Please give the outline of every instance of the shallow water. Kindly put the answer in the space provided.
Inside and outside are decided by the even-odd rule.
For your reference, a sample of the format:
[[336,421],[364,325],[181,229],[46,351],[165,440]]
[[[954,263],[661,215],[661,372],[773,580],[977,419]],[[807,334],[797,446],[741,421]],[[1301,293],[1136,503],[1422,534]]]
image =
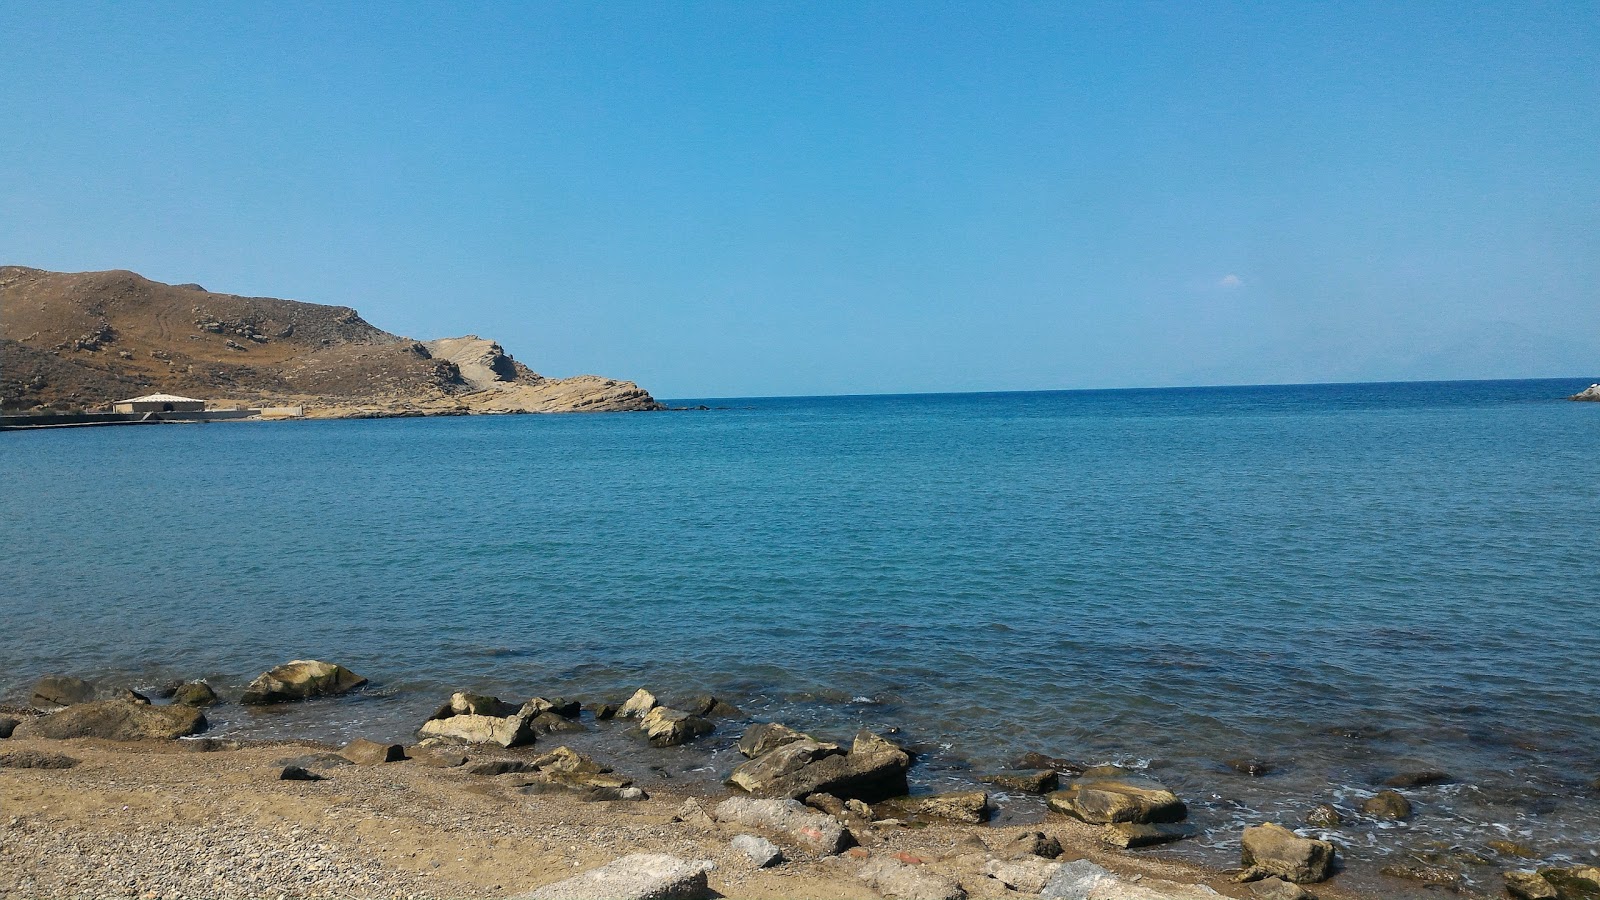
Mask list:
[[[942,787],[1031,749],[1084,761],[1140,763],[1180,791],[1213,834],[1178,853],[1229,852],[1238,824],[1272,815],[1292,822],[1321,799],[1351,807],[1393,771],[1443,768],[1459,783],[1409,792],[1420,813],[1408,826],[1351,825],[1337,835],[1355,854],[1375,857],[1435,840],[1472,847],[1509,831],[1557,860],[1593,857],[1600,835],[1600,685],[1594,650],[1600,637],[1600,480],[1594,476],[1600,405],[1560,402],[1588,380],[717,401],[712,412],[83,429],[0,435],[0,619],[6,624],[0,695],[16,702],[42,672],[129,678],[143,684],[199,675],[232,690],[274,663],[299,656],[338,660],[375,681],[363,697],[254,714],[225,706],[214,718],[221,734],[406,737],[448,691],[462,686],[508,695],[624,696],[642,683],[667,694],[709,689],[761,717],[846,735],[857,725],[890,728],[930,754],[917,772],[922,787]],[[1272,775],[1246,779],[1221,763],[1243,755],[1272,762]],[[667,756],[680,771],[707,765],[693,753]],[[1019,797],[1006,815],[1026,817],[1035,807]]]

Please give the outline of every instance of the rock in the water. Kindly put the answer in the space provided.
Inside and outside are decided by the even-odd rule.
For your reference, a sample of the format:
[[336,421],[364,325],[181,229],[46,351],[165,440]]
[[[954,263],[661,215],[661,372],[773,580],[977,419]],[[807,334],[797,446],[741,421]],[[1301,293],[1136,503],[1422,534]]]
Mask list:
[[1313,896],[1303,888],[1296,884],[1288,882],[1276,877],[1272,877],[1257,882],[1251,886],[1251,897],[1257,900],[1314,900]]
[[1439,771],[1423,770],[1424,771],[1407,772],[1394,775],[1384,780],[1384,787],[1408,789],[1452,783],[1455,779],[1447,773]]
[[1034,751],[1030,751],[1019,758],[1012,768],[1021,770],[1046,769],[1073,776],[1081,774],[1085,771],[1085,766],[1078,762],[1062,758],[1053,757]]
[[672,704],[673,708],[680,709],[692,715],[704,717],[727,718],[738,718],[744,714],[736,707],[709,694],[697,694]]
[[57,753],[49,753],[31,750],[22,750],[0,754],[0,768],[66,769],[76,765],[80,762],[75,758]]
[[118,741],[145,740],[167,740],[201,732],[208,726],[205,717],[199,710],[187,707],[149,705],[120,700],[110,700],[77,704],[21,723],[15,732],[18,737],[37,737],[53,739],[94,738]]
[[1463,879],[1461,873],[1453,869],[1423,861],[1414,860],[1387,864],[1379,868],[1380,874],[1395,878],[1418,882],[1433,887],[1443,888],[1453,892],[1458,892],[1462,885]]
[[1026,894],[1038,894],[1062,865],[1037,856],[1028,856],[1014,861],[991,859],[986,862],[984,873],[1012,890]]
[[535,743],[536,734],[530,720],[519,716],[499,717],[467,714],[438,719],[431,719],[423,724],[418,733],[425,738],[435,738],[468,743],[490,743],[509,748]]
[[1404,796],[1393,790],[1384,790],[1362,802],[1361,808],[1363,812],[1375,818],[1390,820],[1407,820],[1413,813],[1412,805]]
[[841,823],[832,816],[809,809],[795,799],[771,799],[765,800],[735,797],[722,802],[713,810],[716,821],[763,829],[785,835],[811,851],[823,854],[836,854],[848,844],[848,835]]
[[1507,894],[1515,900],[1559,900],[1558,892],[1552,884],[1536,871],[1516,871],[1504,873],[1504,879]]
[[515,704],[503,701],[496,697],[457,690],[433,715],[432,719],[444,719],[459,715],[475,715],[504,718],[519,714],[525,706],[521,709]]
[[1335,853],[1334,845],[1326,841],[1304,838],[1277,824],[1268,823],[1245,828],[1241,841],[1241,859],[1245,870],[1239,879],[1243,881],[1258,880],[1272,875],[1298,884],[1315,883],[1325,880],[1331,874]]
[[874,857],[865,862],[858,871],[859,877],[875,890],[887,896],[904,900],[961,900],[967,895],[959,884],[952,879],[888,857]]
[[736,767],[730,775],[727,783],[741,788],[753,794],[768,794],[778,782],[822,757],[844,753],[837,745],[825,744],[807,738],[785,743]]
[[[759,788],[750,791],[761,796],[799,798],[814,793],[828,793],[841,798],[875,802],[907,794],[906,773],[911,763],[910,755],[889,741],[864,730],[856,736],[849,753],[842,755],[830,752],[819,756],[811,749],[812,759],[787,773],[762,780]],[[747,762],[734,771],[749,772]],[[790,749],[786,745],[773,753],[784,753]]]
[[1485,842],[1486,846],[1501,855],[1525,859],[1537,859],[1542,855],[1538,851],[1526,844],[1504,839],[1491,839]]
[[314,660],[295,660],[279,666],[257,677],[247,688],[240,700],[244,705],[261,705],[305,700],[316,697],[343,694],[365,685],[368,680],[338,665]]
[[680,745],[714,730],[713,724],[708,720],[682,711],[656,705],[641,718],[639,727],[653,747],[670,747]]
[[340,752],[341,756],[359,765],[376,765],[389,762],[401,761],[406,759],[404,748],[401,744],[384,744],[358,738],[347,744]]
[[45,675],[35,685],[29,702],[36,708],[48,710],[94,700],[96,693],[95,685],[83,679],[65,675]]
[[1596,383],[1575,395],[1570,395],[1567,399],[1575,401],[1600,401],[1600,383]]
[[1083,777],[1062,789],[1046,796],[1051,808],[1093,824],[1108,824],[1122,822],[1153,824],[1179,822],[1187,817],[1187,807],[1178,797],[1159,783],[1149,779],[1134,777],[1092,777],[1087,773]]
[[1237,773],[1251,777],[1262,777],[1272,772],[1275,767],[1270,763],[1264,760],[1248,757],[1236,757],[1224,760],[1224,764],[1230,769]]
[[282,769],[279,776],[280,780],[293,781],[320,781],[325,777],[300,766],[290,765]]
[[1046,900],[1087,900],[1096,888],[1116,881],[1109,871],[1085,858],[1062,865],[1051,877],[1040,893],[1040,897]]
[[809,736],[779,723],[759,723],[749,727],[741,737],[738,743],[738,751],[747,758],[755,759],[788,744],[803,740],[811,740]]
[[1542,868],[1537,872],[1553,887],[1559,900],[1600,900],[1600,867],[1590,866],[1576,866],[1564,868]]
[[620,706],[614,703],[603,702],[594,704],[591,708],[596,721],[606,721],[615,718]]
[[12,717],[0,716],[0,739],[6,739],[11,737],[17,725],[20,724],[20,720]]
[[1314,807],[1305,815],[1305,821],[1307,825],[1320,828],[1336,828],[1343,824],[1343,815],[1331,804],[1323,803]]
[[571,878],[547,885],[522,896],[516,900],[698,900],[712,896],[707,883],[706,871],[711,865],[706,861],[689,861],[663,854],[633,854]]
[[196,681],[183,684],[176,688],[172,695],[172,704],[200,708],[204,708],[219,703],[219,697],[211,687],[204,681]]
[[990,784],[1005,790],[1037,794],[1047,793],[1056,789],[1059,785],[1059,775],[1054,769],[1005,770],[979,776],[979,781]]
[[988,794],[981,791],[967,791],[891,800],[884,804],[887,817],[922,820],[931,819],[967,824],[980,824],[988,820],[990,811]]
[[148,705],[152,702],[149,697],[130,688],[123,688],[114,691],[109,699],[116,699],[143,705]]
[[646,689],[640,688],[619,708],[615,715],[616,718],[640,718],[660,704],[657,698]]
[[1147,824],[1122,822],[1107,825],[1102,829],[1101,838],[1106,845],[1118,849],[1133,849],[1170,843],[1191,837],[1196,833],[1193,827],[1182,824]]
[[991,851],[1004,858],[1013,860],[1030,856],[1035,856],[1054,859],[1062,854],[1063,849],[1058,839],[1038,831],[1028,831],[996,842],[991,845]]
[[543,735],[557,733],[588,731],[588,727],[576,719],[565,717],[553,711],[547,711],[530,718],[530,724],[536,734]]
[[766,868],[781,863],[783,859],[782,850],[770,841],[754,835],[742,834],[733,838],[730,844],[732,849],[745,855],[759,868]]
[[529,717],[535,717],[549,713],[564,719],[577,719],[581,710],[581,705],[578,701],[565,698],[559,698],[549,699],[541,697],[534,697],[525,702],[515,713]]

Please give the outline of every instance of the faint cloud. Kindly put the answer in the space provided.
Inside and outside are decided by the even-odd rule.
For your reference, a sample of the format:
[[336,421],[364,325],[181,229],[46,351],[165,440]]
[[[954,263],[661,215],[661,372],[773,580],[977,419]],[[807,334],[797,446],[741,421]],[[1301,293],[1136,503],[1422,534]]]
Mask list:
[[1244,282],[1242,278],[1236,274],[1229,273],[1217,282],[1219,287],[1227,289],[1235,289],[1243,286]]

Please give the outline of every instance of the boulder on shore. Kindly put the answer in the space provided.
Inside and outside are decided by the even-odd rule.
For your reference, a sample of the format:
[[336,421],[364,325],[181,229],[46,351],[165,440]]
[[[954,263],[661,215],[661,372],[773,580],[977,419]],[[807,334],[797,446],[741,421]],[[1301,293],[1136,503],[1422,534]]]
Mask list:
[[713,814],[717,822],[731,823],[765,830],[785,836],[811,851],[826,855],[837,853],[851,842],[850,835],[839,821],[830,815],[812,810],[795,799],[773,799],[765,800],[735,797],[722,802],[715,809]]
[[886,801],[878,811],[887,818],[922,820],[934,820],[967,824],[981,824],[988,820],[991,810],[988,793],[981,791],[963,791],[924,796],[902,798]]
[[513,900],[698,900],[712,896],[707,881],[708,861],[688,861],[665,854],[633,854],[573,877],[537,889]]
[[518,714],[520,710],[516,704],[508,703],[491,696],[481,695],[463,691],[457,691],[433,714],[432,719],[444,719],[459,715],[472,715],[502,718]]
[[828,793],[840,798],[876,802],[905,795],[908,791],[906,775],[911,763],[911,755],[889,741],[863,729],[856,736],[848,753],[840,755],[837,750],[810,740],[784,746],[767,755],[787,754],[785,765],[768,764],[783,771],[763,770],[753,764],[767,761],[765,756],[741,765],[734,772],[741,777],[729,781],[759,796],[799,799],[814,793]]
[[747,728],[737,744],[739,752],[747,758],[754,759],[773,751],[786,744],[802,740],[809,740],[810,736],[778,723],[758,723]]
[[424,723],[417,733],[424,739],[438,739],[446,741],[481,744],[491,743],[508,748],[532,744],[536,739],[536,732],[530,719],[515,715],[503,717],[469,714],[463,714],[440,719],[431,719]]
[[173,704],[197,708],[204,708],[219,703],[219,697],[211,687],[204,681],[195,681],[183,684],[176,688],[171,696]]
[[1241,841],[1241,860],[1245,869],[1237,880],[1251,881],[1274,876],[1296,884],[1316,883],[1327,879],[1331,874],[1336,850],[1330,842],[1300,837],[1292,831],[1273,822],[1245,828]]
[[364,739],[356,738],[339,751],[339,755],[359,765],[369,766],[405,760],[406,756],[403,745],[397,744],[383,744]]
[[53,739],[94,738],[118,741],[145,740],[168,740],[201,732],[208,726],[205,717],[198,709],[178,706],[157,706],[122,700],[109,700],[77,704],[21,723],[15,731],[16,737],[36,737]]
[[651,692],[641,687],[615,712],[615,718],[640,718],[660,704],[657,699]]
[[910,865],[888,857],[873,857],[858,870],[858,876],[878,893],[904,900],[964,900],[966,893],[958,883],[949,877],[926,871],[918,866]]
[[279,666],[257,677],[246,689],[239,703],[246,705],[262,705],[306,700],[316,697],[343,694],[367,684],[366,679],[339,665],[313,660],[295,660]]
[[1047,804],[1053,809],[1092,824],[1132,823],[1153,824],[1180,822],[1188,816],[1186,806],[1175,794],[1159,783],[1151,779],[1137,777],[1091,776],[1087,771],[1084,776],[1060,790],[1047,795]]
[[44,676],[35,684],[30,700],[31,705],[38,709],[49,710],[92,701],[96,695],[96,688],[91,682],[72,676],[53,674]]
[[816,760],[826,756],[840,754],[845,752],[835,744],[823,744],[807,738],[785,743],[760,756],[739,765],[733,770],[728,779],[729,784],[758,795],[771,793],[774,786],[787,776],[799,771]]

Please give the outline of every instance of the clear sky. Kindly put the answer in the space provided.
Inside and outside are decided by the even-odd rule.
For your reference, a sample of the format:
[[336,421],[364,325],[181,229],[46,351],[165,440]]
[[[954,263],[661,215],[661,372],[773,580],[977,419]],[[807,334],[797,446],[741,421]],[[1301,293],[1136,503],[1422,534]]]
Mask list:
[[1600,3],[867,3],[82,3],[0,2],[0,262],[72,271],[121,267],[214,290],[355,306],[375,325],[418,338],[480,333],[547,375],[595,372],[636,380],[662,397],[1012,389],[1600,374]]

